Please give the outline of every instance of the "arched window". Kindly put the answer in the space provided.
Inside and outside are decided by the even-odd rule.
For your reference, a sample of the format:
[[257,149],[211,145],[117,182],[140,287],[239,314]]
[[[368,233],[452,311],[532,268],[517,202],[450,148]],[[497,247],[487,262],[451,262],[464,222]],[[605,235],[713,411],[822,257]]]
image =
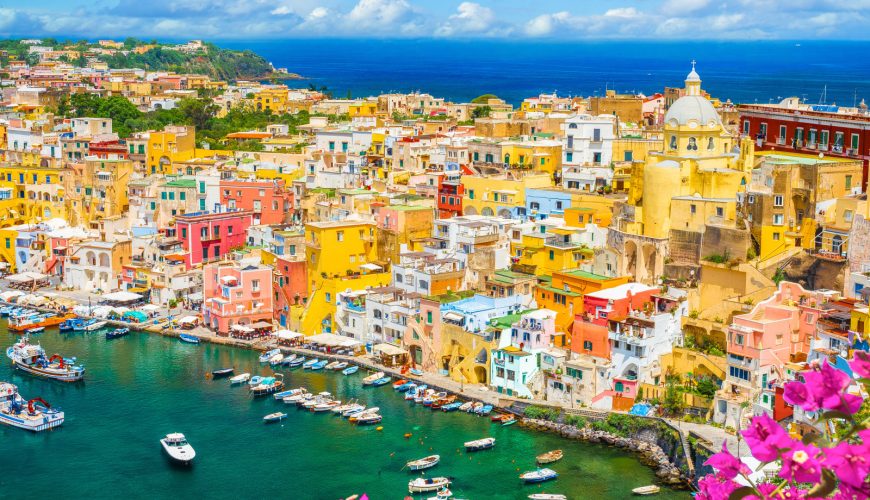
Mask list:
[[569,125],[569,129],[575,129],[577,128],[577,124],[576,123],[572,123],[570,124]]
[[698,149],[697,141],[695,137],[690,137],[688,141],[687,150],[692,151],[697,151]]
[[707,150],[709,151],[713,151],[715,147],[714,139],[711,136],[708,140]]
[[677,137],[674,135],[673,134],[670,138],[670,149],[673,150],[677,149]]

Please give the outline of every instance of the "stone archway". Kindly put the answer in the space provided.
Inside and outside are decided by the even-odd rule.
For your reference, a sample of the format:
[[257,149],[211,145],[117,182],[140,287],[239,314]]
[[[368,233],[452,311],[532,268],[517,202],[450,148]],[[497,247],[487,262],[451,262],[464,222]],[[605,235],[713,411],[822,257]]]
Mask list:
[[506,218],[511,218],[511,214],[510,210],[506,209],[500,209],[498,213],[499,217]]
[[476,379],[476,383],[483,384],[487,384],[488,378],[487,369],[483,366],[474,366],[474,374]]
[[638,253],[637,244],[632,240],[626,240],[624,244],[623,261],[623,275],[627,275],[632,276],[635,280],[637,279]]
[[654,244],[644,244],[641,253],[644,272],[644,276],[638,275],[638,281],[646,281],[648,282],[655,281],[657,276],[662,275],[662,270],[659,264],[659,254]]
[[464,215],[478,215],[477,209],[475,207],[471,206],[466,206],[463,211]]
[[494,214],[493,210],[489,207],[484,207],[482,210],[481,215],[486,216],[493,216]]

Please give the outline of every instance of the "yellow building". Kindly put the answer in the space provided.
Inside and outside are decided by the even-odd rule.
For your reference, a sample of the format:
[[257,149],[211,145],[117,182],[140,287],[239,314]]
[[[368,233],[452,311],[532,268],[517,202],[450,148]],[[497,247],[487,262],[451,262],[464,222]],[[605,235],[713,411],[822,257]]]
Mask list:
[[[290,321],[291,328],[309,335],[324,332],[336,332],[335,318],[337,297],[338,293],[350,290],[363,290],[370,287],[381,287],[390,285],[392,275],[388,272],[376,272],[349,276],[339,276],[326,279],[318,279],[316,287],[310,290],[304,305],[298,306],[292,306]],[[309,276],[312,271],[309,267]]]
[[18,224],[34,223],[47,219],[66,216],[64,197],[65,191],[63,183],[65,174],[71,174],[72,170],[16,164],[1,164],[0,169],[0,228]]
[[[665,259],[669,258],[677,264],[698,266],[700,245],[691,242],[699,241],[709,225],[736,230],[741,229],[736,220],[737,193],[746,189],[754,163],[754,148],[750,139],[743,139],[738,153],[733,152],[738,143],[728,130],[710,101],[702,95],[700,78],[693,68],[687,78],[685,95],[672,104],[664,119],[663,134],[664,138],[663,151],[649,153],[645,162],[633,164],[627,204],[632,206],[611,230],[610,241],[620,255],[621,273],[633,276],[636,281],[652,283],[664,274]],[[672,255],[671,247],[676,242],[687,242],[682,251]]]
[[[657,378],[657,384],[641,384],[640,391],[645,399],[661,399],[665,397],[666,388],[664,382],[666,376],[679,376],[684,383],[702,378],[707,378],[721,381],[725,379],[727,363],[723,356],[713,356],[694,350],[675,346],[670,353],[664,354],[659,357],[660,373]],[[684,401],[687,406],[698,408],[711,408],[713,400],[687,391],[683,395]]]
[[497,215],[508,217],[516,207],[525,207],[526,203],[525,197],[526,189],[533,188],[545,188],[552,187],[553,183],[552,177],[545,173],[531,173],[517,178],[508,175],[494,176],[473,176],[465,175],[460,178],[465,190],[463,201],[464,215]]
[[500,143],[501,151],[501,158],[505,164],[509,165],[513,168],[518,168],[546,172],[551,174],[562,169],[562,142],[554,140],[540,140],[538,141],[507,141]]
[[161,131],[152,131],[148,133],[148,141],[146,147],[146,169],[148,173],[172,174],[172,164],[192,159],[196,154],[195,129],[191,126],[184,126],[168,125]]
[[126,159],[105,159],[92,156],[87,157],[80,171],[72,175],[67,175],[64,181],[66,208],[70,225],[83,225],[97,230],[99,219],[124,216],[129,208],[128,193],[128,184],[133,174],[133,163]]
[[336,221],[311,222],[305,225],[306,239],[306,256],[308,264],[309,286],[309,296],[327,279],[350,275],[364,271],[366,265],[377,259],[376,237],[377,227],[371,221],[359,221],[345,220]]
[[348,114],[350,118],[359,117],[371,117],[376,115],[378,111],[377,101],[358,101],[349,105],[348,110]]
[[263,111],[275,114],[282,114],[287,112],[289,96],[287,86],[280,86],[278,87],[271,87],[262,89],[255,94],[253,100],[256,111]]
[[513,243],[511,254],[518,257],[518,264],[534,271],[537,276],[549,276],[558,271],[577,268],[588,258],[592,257],[594,251],[586,246],[575,242],[577,238],[572,236],[578,234],[579,230],[572,228],[551,228],[545,233],[536,233],[523,235],[520,243]]

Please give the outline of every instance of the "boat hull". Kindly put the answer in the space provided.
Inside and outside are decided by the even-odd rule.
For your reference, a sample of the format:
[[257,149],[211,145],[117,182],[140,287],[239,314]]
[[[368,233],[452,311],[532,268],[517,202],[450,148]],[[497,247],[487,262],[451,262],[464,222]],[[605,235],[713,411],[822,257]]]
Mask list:
[[63,412],[43,414],[37,419],[23,418],[0,411],[0,423],[33,432],[40,432],[58,427],[64,423],[65,417]]
[[60,325],[66,321],[75,317],[74,315],[67,315],[65,316],[56,316],[44,319],[38,322],[19,324],[8,324],[8,330],[19,332],[24,332],[30,329],[37,328],[41,328]]
[[71,372],[68,371],[60,372],[56,370],[52,370],[40,368],[13,360],[13,366],[17,369],[21,370],[32,375],[67,382],[76,382],[82,380],[84,376],[84,370]]

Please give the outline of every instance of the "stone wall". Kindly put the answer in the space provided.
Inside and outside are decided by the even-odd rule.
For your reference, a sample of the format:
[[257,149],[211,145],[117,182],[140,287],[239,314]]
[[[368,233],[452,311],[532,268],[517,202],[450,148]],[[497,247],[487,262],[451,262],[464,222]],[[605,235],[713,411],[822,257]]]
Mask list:
[[745,230],[736,229],[712,225],[708,225],[703,236],[703,240],[700,251],[700,259],[712,255],[728,255],[730,259],[746,260],[747,251],[750,245],[750,233]]

